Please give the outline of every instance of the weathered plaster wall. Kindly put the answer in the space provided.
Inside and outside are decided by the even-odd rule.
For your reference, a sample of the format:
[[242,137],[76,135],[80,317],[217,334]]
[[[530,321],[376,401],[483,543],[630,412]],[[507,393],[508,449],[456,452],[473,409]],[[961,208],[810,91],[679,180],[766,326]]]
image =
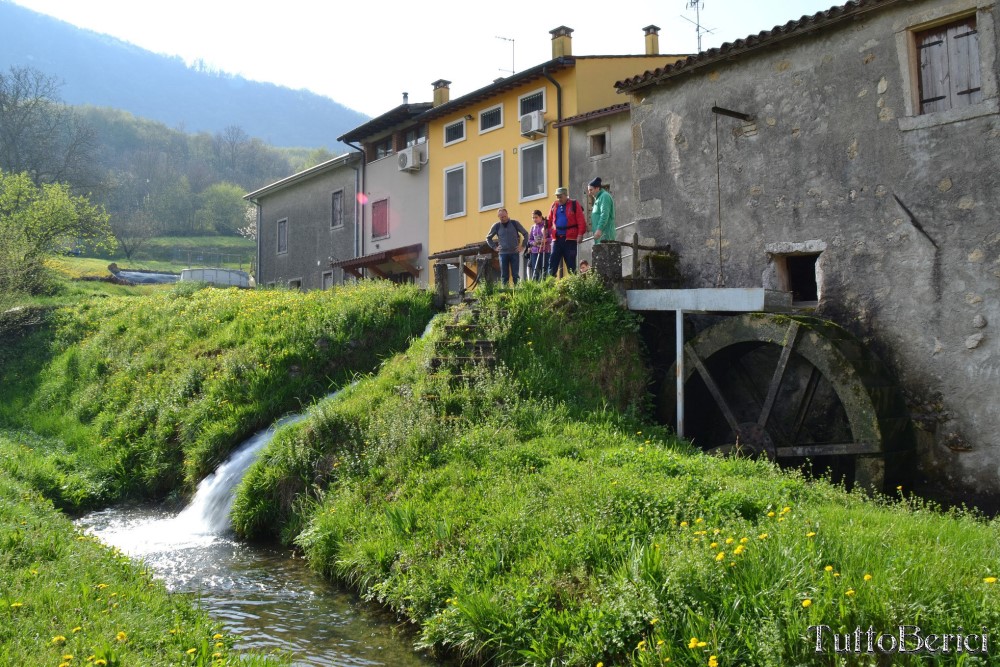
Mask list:
[[[810,244],[823,250],[816,270],[821,283],[819,313],[842,323],[875,349],[914,397],[915,410],[933,408],[918,454],[925,469],[959,487],[1000,491],[1000,329],[1000,189],[1000,118],[997,114],[997,8],[980,1],[977,16],[982,59],[984,102],[970,112],[914,115],[908,27],[976,8],[976,1],[900,3],[839,25],[714,65],[643,90],[632,114],[639,234],[674,245],[689,286],[771,286],[777,278],[768,254],[787,244]],[[753,123],[711,113],[715,105],[755,116]]]
[[[346,259],[354,256],[356,173],[352,166],[344,165],[261,197],[259,225],[260,260],[257,274],[257,283],[262,286],[272,284],[287,286],[290,281],[301,280],[301,289],[322,289],[322,273],[332,271],[335,284],[343,284],[343,270],[330,268],[329,264],[332,259]],[[343,226],[332,228],[332,192],[343,189]],[[277,253],[277,222],[287,218],[287,253]]]

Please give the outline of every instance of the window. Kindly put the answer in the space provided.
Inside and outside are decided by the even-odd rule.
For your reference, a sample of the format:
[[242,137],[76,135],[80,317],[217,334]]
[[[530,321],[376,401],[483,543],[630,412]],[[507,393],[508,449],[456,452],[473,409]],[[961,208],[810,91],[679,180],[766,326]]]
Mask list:
[[924,114],[968,106],[982,101],[981,76],[979,53],[979,42],[975,16],[969,16],[958,21],[914,33],[919,69],[919,113]]
[[522,145],[519,150],[520,168],[520,197],[522,201],[540,198],[545,196],[545,142]]
[[344,223],[343,212],[343,190],[339,190],[332,193],[332,206],[331,227],[334,228],[342,227]]
[[588,133],[588,157],[597,157],[607,155],[607,140],[608,134],[606,128]]
[[480,160],[480,210],[484,210],[501,207],[503,203],[503,157],[501,152],[490,156],[485,157]]
[[445,177],[444,181],[445,189],[445,206],[444,215],[445,219],[461,216],[465,214],[465,165],[463,164],[445,169]]
[[403,138],[406,147],[426,143],[426,125],[420,125],[420,126],[407,130],[404,134]]
[[287,252],[287,219],[282,219],[277,222],[277,253],[282,254]]
[[370,153],[371,161],[377,160],[388,156],[393,153],[393,140],[392,136],[390,136],[377,141],[372,144]]
[[452,144],[465,139],[465,118],[454,123],[445,126],[444,133],[444,145]]
[[334,276],[333,271],[322,272],[322,289],[325,290],[332,288],[334,285]]
[[495,129],[503,127],[503,105],[498,105],[479,113],[479,130],[480,134]]
[[389,218],[388,199],[385,199],[372,202],[372,239],[385,238],[389,236]]
[[288,281],[288,285],[289,289],[297,290],[301,290],[302,286],[302,281],[301,277],[296,279],[292,279]]
[[545,111],[545,93],[544,88],[527,94],[519,98],[519,117],[527,114],[533,111]]

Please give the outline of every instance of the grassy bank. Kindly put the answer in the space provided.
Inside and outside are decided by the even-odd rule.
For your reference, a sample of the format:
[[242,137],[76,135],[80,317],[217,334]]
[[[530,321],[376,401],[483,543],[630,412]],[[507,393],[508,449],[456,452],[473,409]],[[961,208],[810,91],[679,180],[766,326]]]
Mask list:
[[85,299],[74,305],[43,311],[40,323],[10,334],[0,352],[0,427],[27,429],[53,438],[21,467],[23,476],[61,507],[77,510],[131,498],[159,498],[190,487],[218,465],[235,445],[285,412],[296,410],[370,369],[421,332],[431,315],[430,296],[417,290],[372,282],[332,292],[253,291],[205,289],[187,283],[137,296]]
[[[319,404],[308,419],[279,433],[240,489],[233,519],[247,536],[276,535],[303,548],[315,567],[404,615],[419,627],[421,646],[499,664],[620,665],[956,664],[955,651],[933,653],[835,656],[832,633],[851,633],[857,627],[898,635],[899,624],[920,626],[923,635],[992,632],[1000,622],[1000,556],[996,548],[1000,524],[965,515],[944,515],[899,499],[872,500],[756,462],[708,458],[643,420],[644,378],[634,318],[619,310],[593,280],[575,279],[483,295],[482,329],[498,342],[499,366],[456,382],[430,362],[462,335],[439,322],[434,334],[336,398]],[[963,664],[989,664],[989,656],[963,654]],[[817,654],[815,626],[828,626]]]
[[226,634],[186,597],[170,593],[145,570],[76,530],[71,522],[29,484],[13,478],[9,471],[21,461],[30,459],[34,449],[51,447],[37,436],[3,433],[0,442],[0,567],[0,664],[24,667],[48,667],[82,665],[126,666],[237,665],[250,667],[289,664],[277,658],[242,654],[233,650],[233,637]]

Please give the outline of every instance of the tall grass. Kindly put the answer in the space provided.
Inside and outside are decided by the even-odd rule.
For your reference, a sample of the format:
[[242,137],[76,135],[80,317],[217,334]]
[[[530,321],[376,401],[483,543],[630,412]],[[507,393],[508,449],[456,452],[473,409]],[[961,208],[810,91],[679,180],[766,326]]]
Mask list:
[[[421,647],[497,664],[570,665],[629,665],[956,664],[989,664],[989,657],[977,654],[834,655],[831,637],[817,654],[813,626],[825,625],[842,634],[870,628],[896,635],[900,624],[919,625],[924,633],[988,632],[1000,622],[998,524],[965,513],[943,514],[919,503],[896,499],[871,499],[776,469],[767,462],[708,458],[644,419],[642,411],[613,409],[641,400],[640,348],[630,314],[611,311],[595,282],[577,279],[485,294],[481,319],[502,344],[497,370],[464,371],[474,379],[455,382],[428,362],[454,334],[441,327],[384,366],[381,373],[316,406],[307,419],[279,434],[252,469],[237,497],[234,521],[247,536],[276,536],[300,546],[317,569],[399,612],[419,627]],[[615,362],[597,375],[575,359],[609,360]]]

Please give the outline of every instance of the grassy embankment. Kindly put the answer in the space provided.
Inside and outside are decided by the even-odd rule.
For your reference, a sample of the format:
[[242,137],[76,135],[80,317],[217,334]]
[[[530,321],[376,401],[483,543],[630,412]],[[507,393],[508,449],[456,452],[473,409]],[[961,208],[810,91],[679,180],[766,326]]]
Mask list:
[[189,598],[168,594],[142,568],[76,532],[68,519],[51,505],[75,512],[128,499],[152,499],[181,493],[212,469],[240,441],[284,412],[300,409],[317,397],[378,366],[382,359],[420,333],[431,316],[429,296],[413,289],[371,283],[333,294],[199,289],[195,286],[124,288],[98,283],[85,283],[58,290],[55,299],[75,300],[66,290],[83,289],[76,305],[33,305],[0,318],[0,611],[0,664],[26,667],[88,664],[126,665],[287,664],[279,659],[242,655],[231,650],[233,637],[215,637],[217,629]]
[[[233,519],[245,535],[274,536],[301,546],[315,567],[407,616],[418,626],[420,645],[501,664],[568,665],[647,665],[956,664],[953,638],[949,653],[914,654],[834,656],[831,633],[825,630],[822,653],[815,653],[815,624],[846,634],[858,627],[898,635],[899,624],[919,625],[923,634],[994,632],[1000,625],[999,524],[960,514],[942,515],[909,500],[872,500],[750,460],[720,460],[699,454],[641,419],[644,381],[634,323],[593,280],[576,278],[483,296],[483,324],[497,342],[502,363],[495,372],[480,371],[475,383],[454,383],[430,369],[429,358],[459,334],[441,328],[338,397],[318,404],[307,420],[280,432],[241,486]],[[988,656],[963,654],[963,664],[989,664]]]

